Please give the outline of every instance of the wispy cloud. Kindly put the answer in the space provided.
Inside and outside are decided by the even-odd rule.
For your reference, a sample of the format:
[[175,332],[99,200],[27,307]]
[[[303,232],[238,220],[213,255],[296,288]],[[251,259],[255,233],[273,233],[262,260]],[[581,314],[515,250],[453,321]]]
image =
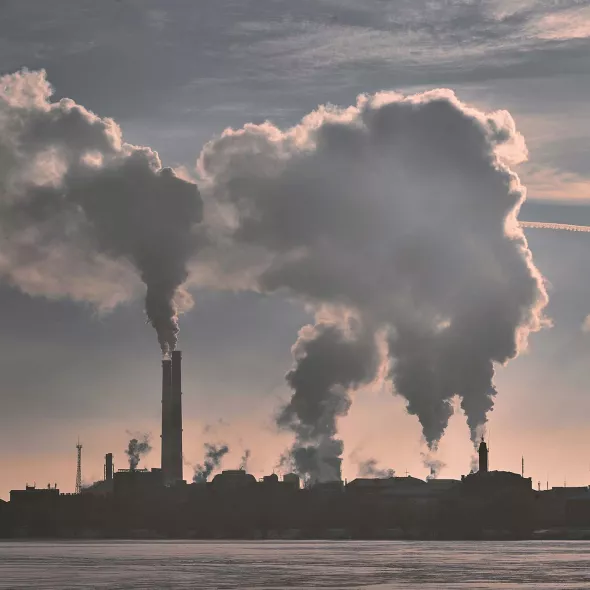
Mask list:
[[573,172],[563,171],[553,168],[536,168],[523,174],[523,177],[527,186],[528,194],[531,198],[555,201],[585,201],[590,200],[590,178],[581,175]]
[[581,6],[558,12],[542,16],[538,22],[537,26],[538,30],[538,37],[542,39],[563,40],[584,39],[590,37],[590,5],[585,6]]

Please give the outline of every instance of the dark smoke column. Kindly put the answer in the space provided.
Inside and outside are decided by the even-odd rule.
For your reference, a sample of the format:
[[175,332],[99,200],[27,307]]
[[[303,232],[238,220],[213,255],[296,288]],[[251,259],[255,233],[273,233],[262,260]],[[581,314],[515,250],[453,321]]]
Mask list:
[[182,355],[181,351],[172,351],[172,359],[163,359],[162,364],[162,456],[161,465],[165,484],[172,484],[183,479],[182,440],[182,410],[181,363]]

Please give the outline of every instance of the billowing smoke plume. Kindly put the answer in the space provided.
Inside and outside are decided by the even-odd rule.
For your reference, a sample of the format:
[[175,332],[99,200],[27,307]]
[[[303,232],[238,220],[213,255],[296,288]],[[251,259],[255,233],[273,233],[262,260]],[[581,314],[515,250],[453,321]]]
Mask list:
[[247,471],[248,467],[248,463],[251,455],[251,453],[250,449],[245,449],[240,462],[239,469],[246,471]]
[[148,320],[155,327],[162,350],[166,354],[175,348],[178,330],[177,317],[178,301],[190,306],[190,299],[180,288],[187,278],[187,262],[197,246],[192,228],[202,217],[202,203],[196,185],[177,177],[173,170],[162,167],[157,153],[148,148],[124,143],[120,127],[111,119],[99,117],[69,99],[51,102],[52,91],[43,72],[23,72],[0,77],[0,235],[3,245],[0,257],[0,277],[30,294],[89,302],[105,310],[134,295],[138,276],[147,287],[145,303]]
[[453,411],[451,399],[458,394],[475,442],[495,401],[494,365],[506,363],[526,345],[529,332],[541,329],[547,294],[516,218],[526,192],[507,164],[527,157],[524,141],[507,111],[484,113],[462,104],[449,89],[410,96],[388,93],[360,97],[356,105],[345,109],[323,107],[304,118],[300,125],[284,131],[268,123],[228,131],[205,146],[199,160],[203,194],[222,212],[216,219],[222,257],[217,260],[219,273],[233,274],[236,263],[249,264],[242,274],[261,291],[282,292],[316,306],[317,310],[347,310],[359,323],[358,335],[346,336],[346,321],[304,328],[294,349],[295,366],[286,378],[294,392],[278,423],[295,431],[296,443],[293,452],[300,473],[313,473],[317,478],[339,477],[340,442],[336,438],[336,417],[346,414],[350,401],[346,390],[368,382],[383,372],[373,353],[375,336],[385,336],[390,378],[396,392],[406,398],[408,412],[418,417],[428,446],[434,451]]
[[128,443],[128,447],[125,451],[128,457],[129,463],[129,468],[134,471],[138,466],[142,457],[146,455],[151,451],[150,438],[148,434],[146,434],[141,436],[132,438]]
[[395,391],[406,398],[408,412],[418,417],[428,447],[434,451],[448,424],[453,396],[458,394],[475,442],[494,404],[494,365],[506,363],[526,345],[528,334],[542,327],[547,295],[517,218],[525,191],[507,163],[526,159],[525,144],[508,112],[483,113],[461,103],[448,89],[405,97],[391,92],[362,97],[350,108],[323,107],[305,117],[298,126],[283,131],[269,123],[230,130],[204,147],[198,162],[203,191],[208,200],[207,242],[194,258],[202,239],[195,229],[203,214],[198,188],[161,165],[157,152],[125,143],[116,122],[96,116],[67,98],[53,103],[44,72],[22,72],[0,78],[0,276],[29,294],[70,298],[106,309],[136,294],[138,276],[147,286],[146,310],[165,355],[176,347],[178,304],[191,304],[183,288],[190,259],[193,283],[284,293],[316,307],[316,325],[304,328],[294,348],[295,365],[286,378],[294,394],[277,421],[296,435],[292,455],[299,472],[316,480],[339,478],[342,444],[336,436],[336,419],[349,411],[349,389],[363,386],[382,374],[386,359]]
[[354,321],[350,321],[348,326],[324,323],[318,323],[314,326],[306,326],[300,331],[299,338],[293,349],[295,365],[285,378],[293,391],[291,399],[278,415],[277,422],[280,427],[292,430],[297,437],[290,453],[295,471],[311,482],[341,480],[341,456],[343,449],[342,442],[335,438],[337,430],[336,418],[347,414],[351,402],[348,390],[373,379],[378,361],[377,349],[373,334],[366,331]]
[[213,471],[220,466],[222,459],[229,451],[229,447],[225,444],[217,445],[209,443],[205,443],[205,455],[203,464],[197,464],[194,469],[193,482],[198,483],[206,482]]
[[358,477],[385,478],[395,477],[395,470],[390,468],[388,469],[382,469],[377,467],[378,462],[375,458],[371,458],[360,462],[358,466]]

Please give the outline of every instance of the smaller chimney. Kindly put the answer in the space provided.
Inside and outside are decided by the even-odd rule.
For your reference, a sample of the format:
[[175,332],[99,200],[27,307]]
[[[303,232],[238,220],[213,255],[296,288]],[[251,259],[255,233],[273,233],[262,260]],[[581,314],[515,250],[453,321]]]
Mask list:
[[113,477],[113,454],[108,452],[105,456],[104,481],[112,481]]
[[488,449],[486,443],[482,437],[479,447],[478,451],[479,455],[479,473],[488,473]]

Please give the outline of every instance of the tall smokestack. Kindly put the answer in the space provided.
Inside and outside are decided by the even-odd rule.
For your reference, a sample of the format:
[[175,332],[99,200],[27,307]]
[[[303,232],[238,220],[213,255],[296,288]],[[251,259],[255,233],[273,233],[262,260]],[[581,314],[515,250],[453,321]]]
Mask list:
[[178,481],[183,479],[183,463],[182,440],[182,394],[181,363],[182,355],[181,351],[172,351],[171,405],[171,470],[173,481]]
[[113,477],[113,454],[108,452],[105,456],[105,467],[104,480],[107,481],[112,481]]
[[164,480],[168,482],[171,478],[170,468],[171,470],[171,458],[171,439],[170,434],[171,430],[170,423],[171,409],[172,364],[170,359],[164,359],[162,362],[162,423],[161,446],[161,464]]
[[165,483],[170,484],[183,479],[182,438],[182,408],[181,365],[182,353],[178,351],[173,351],[171,360],[166,359],[162,361],[163,374],[162,393],[162,469]]
[[482,438],[478,451],[479,455],[479,472],[484,473],[488,472],[488,450],[487,446],[485,442]]

